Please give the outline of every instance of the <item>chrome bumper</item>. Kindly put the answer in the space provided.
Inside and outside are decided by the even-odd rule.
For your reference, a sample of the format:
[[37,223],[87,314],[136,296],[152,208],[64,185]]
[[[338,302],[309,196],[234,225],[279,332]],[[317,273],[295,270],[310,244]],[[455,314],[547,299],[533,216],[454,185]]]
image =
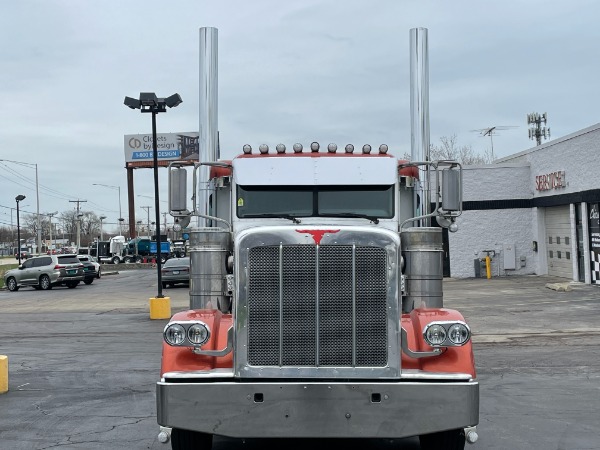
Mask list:
[[190,430],[231,437],[248,438],[288,437],[375,438],[399,438],[477,425],[479,416],[479,387],[476,381],[449,382],[436,380],[375,382],[242,382],[211,378],[200,381],[187,382],[183,380],[172,382],[162,381],[157,383],[157,419],[160,426]]

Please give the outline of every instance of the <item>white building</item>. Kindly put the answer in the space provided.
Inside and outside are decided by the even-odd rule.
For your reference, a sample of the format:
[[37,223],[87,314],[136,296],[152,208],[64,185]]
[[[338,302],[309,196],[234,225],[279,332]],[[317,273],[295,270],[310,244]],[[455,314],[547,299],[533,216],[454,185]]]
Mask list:
[[480,259],[488,254],[492,257],[491,276],[504,276],[530,274],[547,274],[600,285],[600,221],[598,217],[600,201],[600,123],[572,134],[496,161],[489,165],[463,167],[463,213],[457,222],[460,230],[448,235],[450,277],[472,277],[478,274],[486,275],[485,267],[481,267]]

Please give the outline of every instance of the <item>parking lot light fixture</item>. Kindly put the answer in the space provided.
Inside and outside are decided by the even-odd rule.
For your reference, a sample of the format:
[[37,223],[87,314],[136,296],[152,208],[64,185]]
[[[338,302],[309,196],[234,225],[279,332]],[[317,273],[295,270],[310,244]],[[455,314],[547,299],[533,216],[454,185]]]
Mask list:
[[[155,93],[149,92],[141,92],[138,100],[130,97],[125,97],[124,104],[132,109],[140,109],[142,113],[152,113],[152,132],[153,154],[154,186],[154,192],[156,223],[160,223],[160,214],[158,176],[158,152],[157,145],[156,114],[167,111],[167,107],[172,108],[177,106],[182,103],[182,99],[180,95],[176,93],[166,98],[158,98]],[[161,239],[160,232],[156,232],[157,255],[156,260],[158,293],[156,298],[163,298],[162,287],[161,260]]]
[[17,251],[18,259],[18,264],[21,265],[21,246],[20,229],[19,206],[19,202],[25,199],[27,197],[24,195],[18,195],[15,197],[17,209],[16,207],[17,215],[17,245],[18,247]]

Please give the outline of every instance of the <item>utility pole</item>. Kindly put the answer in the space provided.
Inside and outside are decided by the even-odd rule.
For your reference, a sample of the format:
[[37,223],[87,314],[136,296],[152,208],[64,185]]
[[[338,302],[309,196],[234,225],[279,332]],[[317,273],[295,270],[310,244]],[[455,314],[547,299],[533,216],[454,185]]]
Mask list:
[[77,199],[79,200],[73,200],[68,202],[78,203],[77,204],[77,213],[76,217],[77,235],[77,251],[79,251],[80,243],[81,222],[80,216],[80,206],[79,208],[80,203],[87,202],[87,200],[81,200]]
[[550,128],[543,127],[541,126],[542,122],[546,125],[547,121],[547,113],[540,114],[538,113],[532,113],[527,115],[527,123],[532,127],[528,129],[529,133],[529,139],[535,139],[538,146],[542,144],[542,138],[546,139],[550,139]]
[[150,227],[149,212],[151,208],[151,206],[142,206],[141,208],[146,210],[147,214],[147,232],[149,237],[151,236],[150,233]]

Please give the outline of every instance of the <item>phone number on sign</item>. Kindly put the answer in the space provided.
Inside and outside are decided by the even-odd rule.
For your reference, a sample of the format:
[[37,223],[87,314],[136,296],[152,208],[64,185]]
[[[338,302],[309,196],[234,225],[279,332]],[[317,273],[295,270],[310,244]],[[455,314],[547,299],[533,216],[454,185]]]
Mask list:
[[[176,158],[180,156],[180,150],[171,150],[169,151],[158,151],[157,158]],[[142,159],[153,158],[153,151],[143,151],[141,152],[133,152],[132,159]]]

